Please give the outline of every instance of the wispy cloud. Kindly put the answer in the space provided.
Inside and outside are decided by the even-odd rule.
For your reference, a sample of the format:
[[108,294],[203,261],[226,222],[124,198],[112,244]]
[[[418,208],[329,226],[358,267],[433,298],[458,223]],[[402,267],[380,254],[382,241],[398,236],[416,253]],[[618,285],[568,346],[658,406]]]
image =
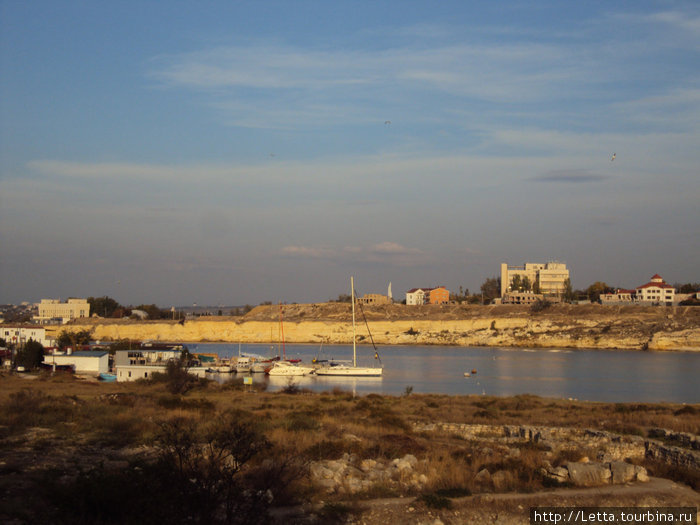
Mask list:
[[285,256],[304,259],[321,259],[359,263],[393,264],[399,266],[413,266],[425,264],[430,258],[429,254],[417,248],[407,247],[393,241],[385,241],[374,245],[364,246],[346,246],[339,248],[312,246],[286,246],[280,251]]
[[532,178],[532,180],[539,182],[570,183],[578,184],[596,182],[600,182],[612,178],[608,175],[597,174],[584,170],[554,170]]

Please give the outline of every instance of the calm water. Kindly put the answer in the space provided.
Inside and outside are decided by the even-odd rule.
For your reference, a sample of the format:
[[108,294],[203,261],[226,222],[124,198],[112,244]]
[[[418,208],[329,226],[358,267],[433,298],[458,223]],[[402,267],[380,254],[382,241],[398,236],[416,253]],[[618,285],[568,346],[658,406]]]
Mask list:
[[[316,391],[327,391],[338,387],[361,394],[376,393],[402,395],[410,385],[415,393],[512,395],[528,393],[546,397],[612,402],[658,402],[662,401],[700,403],[700,353],[579,350],[509,349],[470,347],[414,346],[381,347],[379,351],[384,370],[383,378],[347,378],[313,377],[293,378],[296,385]],[[188,344],[192,352],[216,353],[223,357],[238,355],[238,344]],[[286,349],[287,358],[300,358],[308,364],[320,352],[317,345],[288,345]],[[321,358],[352,359],[352,349],[349,345],[323,346]],[[268,389],[273,391],[287,386],[289,378],[271,378],[256,373],[254,382],[268,382]],[[358,365],[374,366],[373,348],[358,346]],[[240,346],[243,352],[271,355],[271,346],[247,344]],[[478,374],[463,377],[475,368]],[[228,375],[222,375],[220,380],[228,379]]]

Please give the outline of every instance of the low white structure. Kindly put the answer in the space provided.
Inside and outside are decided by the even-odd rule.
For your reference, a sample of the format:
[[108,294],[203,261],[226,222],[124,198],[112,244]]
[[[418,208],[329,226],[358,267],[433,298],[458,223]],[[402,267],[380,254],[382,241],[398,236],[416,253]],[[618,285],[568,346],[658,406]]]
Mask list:
[[[161,365],[124,365],[116,366],[117,382],[134,381],[141,379],[149,379],[153,377],[153,374],[158,373],[165,374],[167,370],[167,364],[163,364]],[[205,377],[208,369],[204,367],[191,367],[187,369],[188,373],[197,377]]]
[[121,365],[116,367],[117,382],[131,381],[135,381],[139,379],[150,379],[154,373],[166,373],[166,365]]
[[536,294],[529,292],[509,292],[503,296],[500,304],[524,304],[528,305],[544,299],[544,296],[541,294]]
[[13,344],[21,346],[27,343],[30,339],[41,344],[45,347],[54,346],[54,339],[47,336],[45,328],[34,325],[2,325],[0,328],[0,338],[4,339],[9,344]]
[[[135,381],[139,379],[151,379],[154,373],[166,373],[168,362],[180,359],[184,348],[182,346],[172,349],[152,349],[120,350],[115,353],[115,359],[114,363],[117,379],[117,381]],[[198,377],[205,377],[206,371],[206,367],[190,367],[188,370],[189,373]]]
[[109,372],[109,353],[106,351],[78,351],[70,354],[53,354],[45,356],[43,363],[48,366],[72,366],[76,374],[100,374]]
[[601,293],[599,297],[601,304],[606,305],[629,305],[634,304],[636,295],[635,290],[616,289],[615,292],[609,293]]

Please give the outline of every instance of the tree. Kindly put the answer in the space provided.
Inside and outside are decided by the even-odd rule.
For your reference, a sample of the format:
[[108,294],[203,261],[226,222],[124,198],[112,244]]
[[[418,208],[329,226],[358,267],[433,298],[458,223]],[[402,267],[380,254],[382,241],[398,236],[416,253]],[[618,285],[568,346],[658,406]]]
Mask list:
[[511,290],[517,292],[521,291],[522,283],[521,277],[519,274],[515,274],[511,280]]
[[608,286],[605,282],[596,281],[596,282],[589,286],[586,290],[588,297],[591,302],[599,302],[600,298],[600,295],[609,291],[614,290]]
[[143,304],[136,307],[135,309],[145,311],[148,315],[148,319],[159,319],[168,317],[168,313],[162,310],[154,304]]
[[483,297],[482,304],[489,304],[492,300],[501,296],[501,281],[500,277],[493,277],[491,278],[487,278],[485,282],[481,286],[482,297]]
[[532,290],[534,294],[540,294],[541,292],[540,286],[538,280],[535,280],[534,284],[533,282]]
[[574,293],[570,279],[571,278],[567,278],[564,283],[564,300],[569,302],[573,301],[575,296]]
[[43,361],[44,355],[44,347],[39,342],[29,339],[22,349],[16,354],[16,365],[25,367],[27,369],[34,369],[39,367]]
[[522,280],[522,290],[526,292],[530,292],[532,289],[532,285],[529,278],[530,277],[524,276]]
[[70,332],[63,330],[56,339],[56,346],[62,350],[70,346],[74,348],[80,345],[86,345],[90,343],[91,339],[91,332],[88,330],[83,330],[75,332]]
[[700,283],[687,283],[685,284],[675,283],[674,286],[679,293],[687,294],[688,293],[693,293],[700,290]]
[[106,318],[113,317],[115,313],[121,306],[117,301],[108,296],[99,297],[97,298],[89,296],[87,300],[90,305],[90,312]]

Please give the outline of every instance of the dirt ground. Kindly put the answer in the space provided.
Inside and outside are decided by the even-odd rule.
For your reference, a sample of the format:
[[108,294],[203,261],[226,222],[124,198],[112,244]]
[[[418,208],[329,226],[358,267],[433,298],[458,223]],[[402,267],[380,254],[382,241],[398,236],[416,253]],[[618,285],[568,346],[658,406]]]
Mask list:
[[[348,513],[338,521],[351,524],[374,525],[400,524],[451,525],[463,524],[478,525],[528,525],[530,509],[540,507],[696,507],[696,513],[700,505],[700,494],[683,485],[662,478],[652,478],[646,483],[631,483],[624,485],[590,488],[559,489],[531,494],[490,494],[451,499],[449,508],[435,509],[414,498],[395,498],[346,503],[343,510]],[[280,523],[326,523],[328,519],[322,504],[312,507],[299,507],[278,509],[273,515]]]

